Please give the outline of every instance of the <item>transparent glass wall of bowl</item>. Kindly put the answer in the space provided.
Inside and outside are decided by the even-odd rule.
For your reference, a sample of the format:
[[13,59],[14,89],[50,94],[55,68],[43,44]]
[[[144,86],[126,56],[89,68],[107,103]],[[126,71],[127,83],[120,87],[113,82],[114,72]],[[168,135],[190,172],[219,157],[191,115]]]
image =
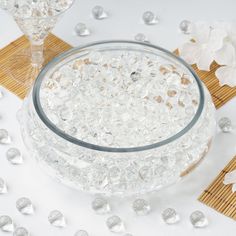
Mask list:
[[190,169],[204,157],[208,151],[210,143],[215,131],[215,109],[208,90],[204,87],[205,99],[204,109],[199,119],[192,129],[180,138],[168,144],[158,148],[140,152],[122,153],[111,153],[98,151],[89,149],[70,143],[49,130],[39,118],[35,110],[31,99],[26,99],[20,115],[21,125],[23,137],[31,154],[35,156],[44,169],[46,168],[49,173],[60,181],[75,188],[93,193],[99,193],[109,195],[119,195],[123,196],[144,193],[157,190],[178,181],[185,171]]

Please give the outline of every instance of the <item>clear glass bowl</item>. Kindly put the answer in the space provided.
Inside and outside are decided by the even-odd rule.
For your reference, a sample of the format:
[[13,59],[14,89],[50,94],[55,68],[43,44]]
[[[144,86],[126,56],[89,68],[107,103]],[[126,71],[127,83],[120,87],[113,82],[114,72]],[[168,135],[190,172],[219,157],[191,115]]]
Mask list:
[[208,151],[215,131],[215,109],[208,91],[191,68],[182,60],[166,50],[153,45],[129,41],[105,41],[91,44],[73,49],[52,60],[42,71],[36,80],[33,88],[25,100],[19,116],[23,138],[30,152],[47,171],[51,175],[66,184],[87,192],[126,196],[154,191],[174,183],[191,171],[201,161]]

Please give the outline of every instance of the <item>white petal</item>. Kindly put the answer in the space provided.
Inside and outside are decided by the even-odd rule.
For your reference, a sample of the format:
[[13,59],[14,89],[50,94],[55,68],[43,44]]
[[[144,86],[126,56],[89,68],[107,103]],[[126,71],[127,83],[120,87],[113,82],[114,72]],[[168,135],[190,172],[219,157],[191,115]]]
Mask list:
[[228,184],[236,183],[236,170],[233,171],[228,173],[227,173],[224,178],[224,182],[223,183],[227,185]]
[[200,56],[198,61],[197,64],[198,68],[201,70],[208,71],[210,70],[210,66],[214,59],[212,52],[207,48],[203,48],[200,52]]
[[179,51],[180,51],[180,55],[185,61],[191,65],[196,63],[199,59],[200,53],[200,45],[197,43],[187,42],[189,43],[186,43],[181,47]]
[[229,39],[236,49],[236,23],[234,23],[234,25],[233,23],[229,32]]
[[210,26],[205,22],[198,22],[194,24],[193,25],[192,36],[195,41],[199,43],[204,43],[208,42],[208,41],[210,34]]
[[215,28],[217,29],[212,29],[210,33],[208,44],[208,46],[212,51],[216,51],[222,48],[223,44],[224,37],[225,39],[227,35],[227,32],[223,29],[219,29]]
[[232,187],[232,192],[236,192],[236,184],[233,184]]
[[234,66],[223,66],[218,69],[217,69],[215,73],[217,78],[218,78],[221,86],[223,85],[227,85],[231,87],[232,87],[236,86],[236,67]]
[[235,55],[235,49],[231,43],[225,43],[221,49],[215,52],[215,54],[214,58],[216,62],[220,65],[233,65],[233,62],[234,64],[236,58]]

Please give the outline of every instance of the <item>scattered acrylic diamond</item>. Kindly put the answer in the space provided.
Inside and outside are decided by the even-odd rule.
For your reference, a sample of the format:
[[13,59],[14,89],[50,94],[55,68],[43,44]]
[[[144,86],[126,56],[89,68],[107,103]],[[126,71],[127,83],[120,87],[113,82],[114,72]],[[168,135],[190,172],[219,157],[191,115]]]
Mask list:
[[95,6],[92,10],[92,14],[95,19],[99,20],[107,18],[108,16],[107,12],[104,10],[102,6]]
[[86,36],[90,35],[90,31],[84,23],[78,23],[75,27],[75,31],[78,37],[79,36]]
[[32,215],[34,212],[34,208],[32,203],[30,199],[23,197],[19,199],[18,199],[16,203],[16,207],[19,212],[25,215]]
[[82,230],[80,230],[76,232],[74,236],[88,236],[90,235],[86,232],[88,231]]
[[103,198],[99,197],[98,197],[94,199],[92,203],[92,209],[98,214],[105,214],[110,212],[111,210],[110,206],[107,200]]
[[180,220],[180,218],[178,214],[175,210],[171,208],[169,208],[165,209],[162,213],[162,217],[163,221],[167,224],[175,224],[179,222]]
[[0,129],[0,143],[3,144],[7,144],[11,143],[11,139],[7,130],[3,129]]
[[121,220],[119,216],[112,216],[108,218],[106,222],[106,224],[108,228],[111,232],[118,233],[122,233],[125,229],[123,221]]
[[16,228],[13,234],[13,236],[29,236],[29,234],[28,230],[23,227],[20,227]]
[[15,165],[22,164],[23,162],[22,154],[21,153],[19,149],[15,148],[11,148],[7,150],[6,155],[7,159],[11,164]]
[[133,209],[136,213],[136,214],[141,216],[146,215],[150,212],[151,208],[149,204],[146,200],[142,199],[136,199],[133,203]]
[[158,23],[158,19],[153,12],[149,11],[145,11],[147,12],[144,12],[142,17],[145,24],[150,25],[152,25]]
[[218,125],[222,132],[227,133],[231,132],[232,130],[232,124],[231,120],[227,117],[223,117],[218,121]]
[[5,232],[13,232],[14,230],[14,225],[12,220],[9,216],[3,215],[4,216],[0,216],[0,229]]
[[1,100],[4,96],[4,94],[2,90],[0,90],[0,98]]
[[6,183],[1,177],[0,179],[0,194],[4,194],[8,192]]
[[208,224],[208,220],[205,216],[204,213],[203,213],[200,211],[197,211],[193,212],[190,216],[190,220],[192,224],[195,228],[202,228],[207,226]]
[[142,33],[139,33],[135,35],[134,39],[139,42],[149,42],[149,41],[146,36]]
[[191,22],[187,20],[184,20],[180,22],[179,27],[180,31],[184,34],[190,34],[192,30],[192,24]]
[[55,210],[51,212],[50,213],[48,217],[48,220],[50,224],[56,227],[62,228],[66,226],[66,223],[64,215],[59,211],[57,210]]

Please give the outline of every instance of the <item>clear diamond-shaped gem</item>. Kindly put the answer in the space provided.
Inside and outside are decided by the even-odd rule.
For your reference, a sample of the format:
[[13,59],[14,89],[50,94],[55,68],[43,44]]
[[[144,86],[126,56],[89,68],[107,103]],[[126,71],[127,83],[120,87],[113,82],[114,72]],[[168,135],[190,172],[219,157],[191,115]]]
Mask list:
[[78,23],[75,27],[75,31],[78,36],[86,36],[90,35],[90,31],[84,23]]
[[190,34],[192,30],[192,23],[191,22],[187,20],[184,20],[180,22],[179,27],[181,32],[185,34]]
[[88,236],[90,235],[86,232],[88,231],[82,230],[77,231],[74,235],[75,236]]
[[125,229],[124,224],[120,217],[118,216],[112,216],[108,218],[106,222],[106,224],[108,228],[111,232],[117,233],[121,233],[124,232]]
[[11,139],[7,130],[3,129],[0,129],[0,143],[3,144],[7,144],[11,143]]
[[190,220],[192,224],[195,228],[202,228],[207,226],[208,224],[208,220],[205,216],[203,212],[199,211],[194,211],[190,216]]
[[102,6],[95,6],[92,10],[92,14],[95,19],[99,20],[107,18],[108,16],[107,12],[104,10]]
[[142,33],[139,33],[135,35],[134,39],[139,42],[149,42],[149,41],[146,36]]
[[29,236],[29,234],[28,230],[23,227],[20,227],[16,228],[13,234],[13,236]]
[[152,12],[151,11],[147,11],[145,12],[144,12],[142,17],[145,24],[150,25],[152,25],[158,23],[158,19],[156,15]]
[[64,215],[59,211],[58,210],[55,210],[51,211],[48,217],[48,220],[50,224],[56,227],[62,228],[66,226],[66,223]]
[[32,203],[30,199],[23,197],[21,198],[19,198],[16,202],[16,207],[19,212],[25,215],[32,215],[34,212],[34,208]]
[[227,117],[223,117],[218,121],[218,125],[222,132],[227,133],[231,132],[232,130],[232,124],[231,120]]
[[11,217],[4,215],[2,216],[0,216],[0,229],[5,232],[13,232],[14,230],[14,225],[12,220]]
[[170,208],[165,209],[162,213],[162,217],[163,221],[167,224],[174,224],[180,221],[180,218],[178,214],[175,210],[176,209]]
[[110,205],[107,200],[101,197],[98,197],[94,199],[92,203],[92,209],[98,214],[105,214],[110,212],[111,210]]
[[2,90],[0,90],[0,99],[4,97],[4,94]]
[[23,162],[22,154],[21,153],[19,149],[15,148],[11,148],[7,150],[6,155],[7,159],[10,163],[15,165],[22,164]]
[[151,209],[150,205],[149,204],[146,200],[142,199],[136,199],[133,203],[133,209],[137,215],[145,215],[149,214],[149,213]]
[[0,194],[3,194],[8,192],[6,183],[4,179],[0,178]]

